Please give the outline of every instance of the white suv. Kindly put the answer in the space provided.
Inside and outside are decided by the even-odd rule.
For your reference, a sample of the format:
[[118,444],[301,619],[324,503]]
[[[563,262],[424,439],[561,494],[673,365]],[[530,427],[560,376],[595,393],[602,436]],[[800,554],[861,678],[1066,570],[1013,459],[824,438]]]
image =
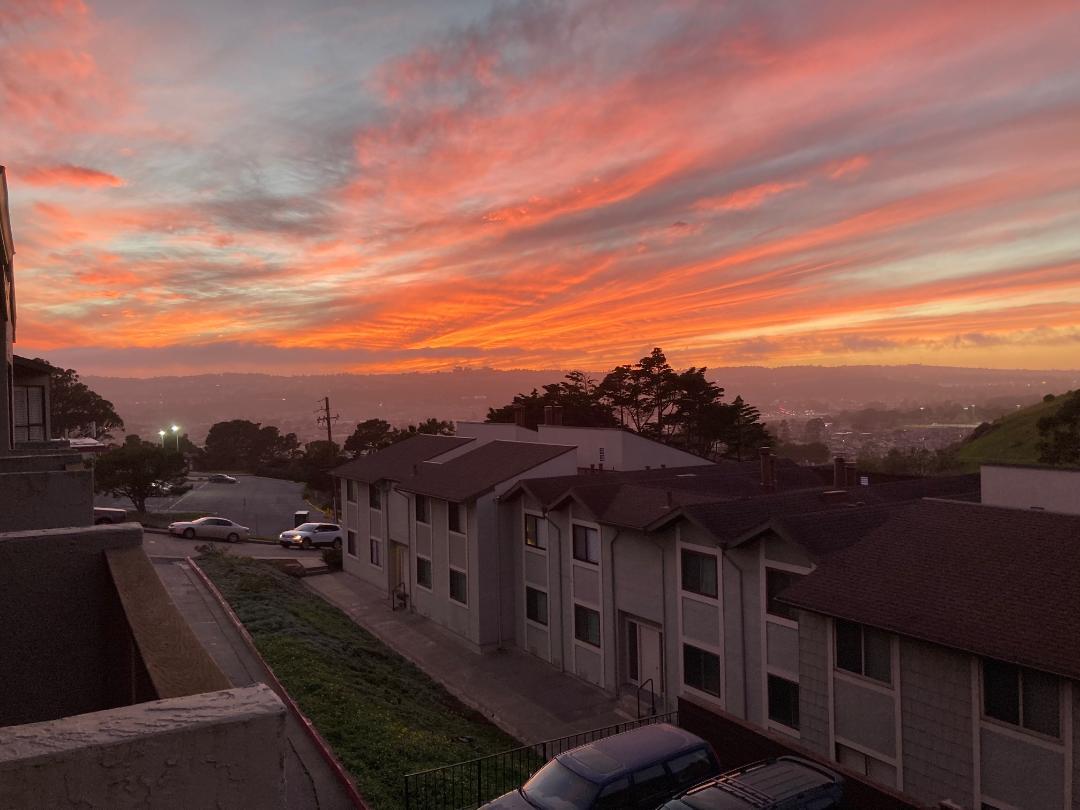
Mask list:
[[330,546],[336,549],[340,549],[342,545],[342,530],[339,525],[326,523],[304,523],[294,529],[287,530],[279,535],[279,541],[282,546],[288,548],[303,548],[308,549],[319,546]]

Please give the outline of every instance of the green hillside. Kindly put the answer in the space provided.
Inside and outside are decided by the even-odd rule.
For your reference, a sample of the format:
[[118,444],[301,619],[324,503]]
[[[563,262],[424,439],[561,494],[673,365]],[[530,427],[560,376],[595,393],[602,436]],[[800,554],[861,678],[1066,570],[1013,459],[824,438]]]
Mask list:
[[1060,395],[1050,402],[1040,402],[994,421],[990,430],[978,438],[961,445],[957,455],[958,460],[966,466],[974,467],[979,463],[1001,462],[1012,463],[1038,463],[1039,455],[1038,445],[1039,437],[1037,422],[1042,417],[1054,414],[1068,398],[1064,395]]

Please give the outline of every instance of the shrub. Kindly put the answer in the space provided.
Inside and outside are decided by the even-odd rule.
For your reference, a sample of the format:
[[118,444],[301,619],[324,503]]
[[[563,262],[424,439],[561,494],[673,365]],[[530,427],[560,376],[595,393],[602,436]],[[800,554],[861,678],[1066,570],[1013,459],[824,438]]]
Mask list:
[[329,548],[324,548],[321,552],[322,559],[330,570],[335,571],[342,570],[343,566],[343,558],[341,549]]

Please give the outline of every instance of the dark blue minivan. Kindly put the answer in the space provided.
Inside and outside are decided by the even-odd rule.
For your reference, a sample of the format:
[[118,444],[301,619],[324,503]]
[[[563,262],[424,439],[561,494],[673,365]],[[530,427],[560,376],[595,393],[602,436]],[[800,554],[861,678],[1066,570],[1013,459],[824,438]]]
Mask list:
[[671,725],[661,723],[645,726],[601,739],[559,754],[540,769],[520,788],[496,799],[483,807],[492,808],[540,808],[544,810],[576,810],[624,808],[651,810],[685,789],[719,773],[717,761],[709,744],[695,735]]

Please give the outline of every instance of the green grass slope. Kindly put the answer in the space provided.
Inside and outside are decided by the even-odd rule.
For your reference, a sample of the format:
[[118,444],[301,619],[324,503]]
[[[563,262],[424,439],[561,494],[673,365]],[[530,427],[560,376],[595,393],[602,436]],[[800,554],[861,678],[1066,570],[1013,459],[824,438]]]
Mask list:
[[1039,463],[1039,435],[1037,423],[1041,417],[1054,415],[1066,400],[1066,395],[1060,395],[1050,402],[1040,402],[994,421],[990,430],[978,438],[961,445],[956,458],[966,466],[974,467],[981,463],[1003,462],[1008,463]]

